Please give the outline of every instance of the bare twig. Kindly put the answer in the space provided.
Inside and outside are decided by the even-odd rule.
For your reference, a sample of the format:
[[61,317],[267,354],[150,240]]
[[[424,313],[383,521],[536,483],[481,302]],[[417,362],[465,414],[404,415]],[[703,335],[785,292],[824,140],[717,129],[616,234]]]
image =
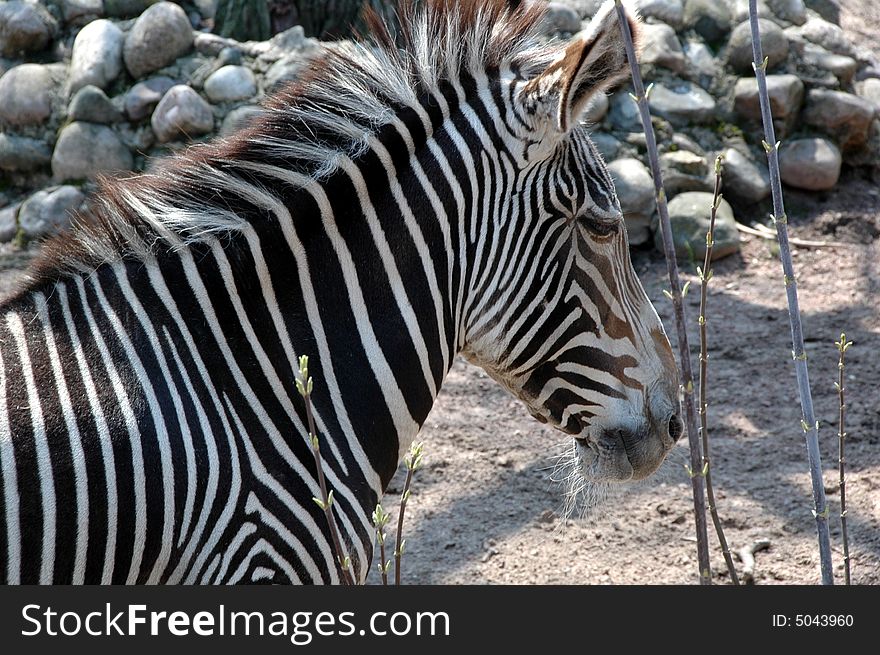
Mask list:
[[851,585],[851,577],[847,521],[845,462],[845,441],[847,434],[845,430],[845,412],[846,408],[845,397],[845,353],[852,344],[852,340],[847,342],[845,333],[841,333],[840,341],[835,343],[839,351],[838,380],[835,386],[838,392],[839,406],[839,430],[838,434],[839,446],[839,479],[840,501],[840,515],[844,557],[845,585]]
[[744,547],[737,551],[737,555],[742,563],[742,583],[748,585],[754,584],[754,574],[756,562],[755,559],[755,554],[770,547],[772,542],[768,539],[762,539],[756,541],[750,545]]
[[795,274],[792,259],[782,192],[778,158],[779,144],[776,140],[766,79],[766,69],[768,60],[763,57],[757,11],[757,0],[749,0],[749,15],[754,59],[753,66],[756,73],[764,132],[764,147],[768,158],[775,223],[786,289],[792,339],[792,348],[802,412],[801,426],[805,435],[812,486],[814,507],[813,511],[816,521],[822,580],[822,584],[833,584],[833,573],[828,519],[829,509],[826,504],[818,439],[818,427],[812,401]]
[[316,467],[321,498],[313,497],[314,502],[323,510],[329,527],[332,543],[340,570],[340,578],[344,585],[354,585],[350,570],[350,559],[345,553],[339,535],[333,511],[334,498],[332,489],[328,492],[324,474],[319,442],[316,431],[311,401],[311,393],[313,389],[313,381],[308,372],[308,356],[304,355],[299,358],[299,371],[300,377],[296,381],[296,388],[304,400],[309,432],[308,441],[312,451]]
[[717,508],[711,474],[707,408],[708,369],[707,316],[706,312],[708,291],[708,284],[713,274],[711,263],[714,243],[714,232],[718,207],[721,201],[722,163],[722,155],[715,159],[715,181],[709,228],[706,237],[706,249],[703,266],[697,269],[701,284],[699,324],[700,346],[699,411],[700,419],[700,432],[702,440],[702,470],[705,476],[708,507],[729,573],[733,585],[739,585],[739,581]]
[[634,98],[638,106],[646,140],[648,156],[654,184],[668,274],[670,281],[678,344],[683,398],[690,455],[690,473],[695,514],[695,526],[700,584],[711,584],[711,571],[708,545],[707,526],[703,477],[701,470],[702,453],[697,427],[694,393],[694,384],[682,297],[682,287],[680,282],[671,227],[663,185],[658,152],[648,104],[648,96],[643,83],[637,61],[629,22],[621,0],[615,0],[620,27],[623,35],[635,93]]
[[395,585],[400,585],[401,575],[401,562],[404,551],[406,540],[402,538],[404,517],[406,505],[410,496],[412,479],[415,472],[421,465],[422,461],[423,442],[416,442],[412,444],[409,454],[405,456],[404,461],[407,468],[407,474],[401,498],[397,527],[396,544],[394,555],[395,559]]
[[376,530],[377,541],[380,548],[380,563],[377,565],[382,577],[382,584],[388,586],[388,572],[391,562],[387,560],[385,547],[387,536],[385,528],[390,519],[390,514],[384,511],[381,504],[377,504],[372,516],[374,525]]
[[[835,243],[824,241],[807,240],[796,238],[790,238],[789,243],[795,246],[807,248],[825,248],[842,249],[853,248],[852,244],[844,243]],[[736,223],[736,228],[743,233],[766,239],[777,240],[777,232],[759,224],[758,228]]]

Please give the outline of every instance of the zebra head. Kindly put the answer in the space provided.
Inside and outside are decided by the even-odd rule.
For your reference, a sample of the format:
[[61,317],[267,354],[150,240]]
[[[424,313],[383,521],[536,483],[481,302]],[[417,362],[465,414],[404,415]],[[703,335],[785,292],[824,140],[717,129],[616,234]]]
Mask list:
[[[500,74],[510,153],[519,153],[511,194],[495,209],[497,223],[517,233],[491,262],[497,277],[473,303],[475,310],[468,318],[465,354],[524,402],[533,416],[575,437],[577,466],[587,481],[603,482],[637,480],[654,472],[683,431],[678,411],[678,378],[674,358],[662,325],[631,264],[626,229],[612,182],[580,118],[591,98],[627,75],[628,63],[613,1],[605,3],[589,25],[546,67],[528,76],[514,66]],[[638,24],[630,19],[634,36]]]

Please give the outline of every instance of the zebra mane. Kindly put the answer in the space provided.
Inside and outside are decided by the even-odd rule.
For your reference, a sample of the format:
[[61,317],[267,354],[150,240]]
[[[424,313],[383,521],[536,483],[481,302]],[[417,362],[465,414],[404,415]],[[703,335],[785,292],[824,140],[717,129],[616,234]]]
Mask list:
[[559,46],[549,46],[537,37],[538,26],[546,11],[545,3],[505,0],[402,0],[398,12],[398,30],[369,9],[365,16],[370,33],[352,43],[328,44],[311,63],[309,73],[265,101],[263,113],[251,126],[230,137],[194,145],[157,163],[152,172],[132,176],[102,179],[88,211],[76,215],[69,231],[47,240],[28,273],[27,288],[72,273],[89,274],[102,264],[128,258],[147,260],[162,250],[186,248],[213,236],[239,232],[251,224],[246,212],[236,212],[236,203],[269,193],[247,174],[266,162],[300,174],[301,179],[321,181],[335,173],[340,156],[356,159],[382,127],[393,121],[400,110],[417,105],[428,94],[438,94],[445,83],[456,82],[465,74],[478,78],[505,65],[515,66],[525,77],[542,72],[560,53]]

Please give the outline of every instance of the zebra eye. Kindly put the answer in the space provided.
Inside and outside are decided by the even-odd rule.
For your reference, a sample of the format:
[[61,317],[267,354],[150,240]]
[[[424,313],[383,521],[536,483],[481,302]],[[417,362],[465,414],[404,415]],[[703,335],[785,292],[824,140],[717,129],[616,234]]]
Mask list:
[[589,231],[592,236],[600,238],[607,238],[612,236],[617,233],[621,222],[620,220],[602,220],[595,217],[587,216],[581,216],[577,221]]

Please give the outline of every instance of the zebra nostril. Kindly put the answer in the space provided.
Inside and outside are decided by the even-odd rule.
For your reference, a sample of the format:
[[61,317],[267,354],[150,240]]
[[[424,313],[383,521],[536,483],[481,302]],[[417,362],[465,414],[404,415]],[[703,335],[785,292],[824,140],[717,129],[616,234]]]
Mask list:
[[670,418],[668,424],[668,433],[673,441],[677,441],[682,435],[684,431],[683,424],[677,415],[673,414]]

